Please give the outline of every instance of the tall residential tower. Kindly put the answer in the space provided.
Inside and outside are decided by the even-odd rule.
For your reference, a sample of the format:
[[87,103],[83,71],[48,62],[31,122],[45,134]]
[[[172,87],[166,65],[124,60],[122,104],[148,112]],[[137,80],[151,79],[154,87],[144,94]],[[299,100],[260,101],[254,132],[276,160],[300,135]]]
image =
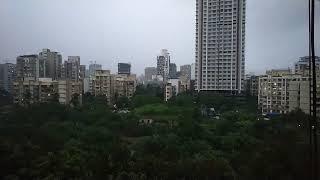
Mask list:
[[245,66],[245,39],[246,5],[246,0],[197,0],[196,31],[196,90],[201,91],[217,91],[225,93],[241,93],[244,88]]
[[167,81],[169,78],[170,59],[170,54],[167,49],[162,49],[161,52],[160,56],[157,56],[157,75],[161,75],[163,78],[164,82],[168,82]]

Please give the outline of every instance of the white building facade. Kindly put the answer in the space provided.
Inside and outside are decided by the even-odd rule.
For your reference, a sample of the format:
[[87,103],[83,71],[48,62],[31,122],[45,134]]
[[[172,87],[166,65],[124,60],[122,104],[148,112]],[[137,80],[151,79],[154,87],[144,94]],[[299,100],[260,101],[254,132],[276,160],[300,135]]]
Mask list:
[[196,66],[195,70],[196,82],[195,88],[199,91],[215,91],[241,93],[244,88],[245,66],[245,34],[246,12],[246,0],[197,0],[196,9],[197,13],[196,18]]

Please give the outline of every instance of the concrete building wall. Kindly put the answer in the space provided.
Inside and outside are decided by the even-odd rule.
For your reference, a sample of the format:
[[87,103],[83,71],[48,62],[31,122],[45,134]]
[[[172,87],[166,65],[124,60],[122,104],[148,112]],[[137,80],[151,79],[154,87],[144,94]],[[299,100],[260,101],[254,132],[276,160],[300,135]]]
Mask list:
[[1,88],[5,90],[10,93],[12,93],[13,87],[13,83],[16,77],[16,65],[11,63],[7,63],[3,64],[0,64],[0,88]]
[[46,78],[52,78],[53,80],[57,80],[61,78],[62,59],[62,58],[61,54],[57,52],[53,52],[49,49],[43,49],[42,52],[39,53],[39,77]]
[[146,67],[145,70],[145,81],[152,81],[152,76],[158,75],[157,74],[157,68],[155,67]]
[[65,79],[71,80],[74,81],[79,81],[80,79],[80,57],[78,56],[69,56],[68,59],[68,61],[65,61],[64,65],[65,75]]
[[180,78],[182,81],[186,81],[186,82],[191,80],[191,65],[182,65],[184,66],[180,66]]

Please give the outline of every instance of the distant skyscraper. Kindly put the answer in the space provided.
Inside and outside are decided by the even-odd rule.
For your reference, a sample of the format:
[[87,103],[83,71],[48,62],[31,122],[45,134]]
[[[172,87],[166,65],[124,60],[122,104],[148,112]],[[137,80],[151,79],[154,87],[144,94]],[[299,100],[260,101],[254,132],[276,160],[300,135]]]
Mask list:
[[21,56],[17,57],[16,65],[17,79],[22,80],[26,78],[31,79],[35,79],[39,78],[39,62],[38,55],[23,55],[25,56]]
[[155,67],[146,67],[145,70],[145,80],[147,81],[151,81],[153,76],[157,75],[157,68]]
[[168,51],[169,50],[164,49],[162,50],[161,51],[160,57],[159,55],[157,58],[157,74],[163,76],[163,80],[166,82],[168,80],[169,76],[170,57],[170,55]]
[[65,74],[65,78],[69,80],[76,81],[76,82],[80,80],[80,57],[78,56],[69,56],[68,59],[68,61],[65,61],[64,68]]
[[0,89],[3,89],[11,93],[12,93],[13,86],[13,82],[15,79],[15,74],[16,68],[15,64],[10,63],[6,63],[4,64],[0,64]]
[[245,70],[245,33],[246,11],[246,0],[197,0],[196,11],[197,13],[196,20],[196,89],[199,91],[203,90],[239,93],[243,91]]
[[171,79],[177,78],[177,67],[175,63],[170,63],[169,70],[169,78],[173,78]]
[[125,74],[130,75],[131,73],[131,64],[127,63],[118,63],[118,74]]
[[93,63],[95,64],[90,64],[89,67],[89,76],[93,76],[96,70],[102,70],[102,66],[103,65],[99,64]]
[[40,75],[38,76],[42,77],[51,78],[54,80],[60,79],[61,77],[62,59],[62,55],[57,52],[51,52],[50,49],[43,49],[42,52],[39,53],[39,61]]
[[182,65],[184,66],[180,66],[180,76],[182,80],[186,81],[190,81],[191,79],[191,65]]

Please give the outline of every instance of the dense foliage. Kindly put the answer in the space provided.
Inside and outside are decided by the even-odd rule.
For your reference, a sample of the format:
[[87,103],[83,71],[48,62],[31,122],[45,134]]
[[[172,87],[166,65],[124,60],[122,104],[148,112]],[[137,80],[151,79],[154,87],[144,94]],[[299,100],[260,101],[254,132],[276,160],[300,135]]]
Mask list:
[[[207,95],[197,97],[190,95],[177,96],[174,101],[163,103],[156,94],[146,94],[144,89],[140,86],[139,92],[129,103],[124,99],[119,100],[118,105],[130,109],[131,113],[121,113],[113,112],[100,98],[85,97],[84,106],[71,108],[54,103],[12,108],[9,112],[2,112],[0,116],[0,154],[1,168],[0,175],[1,179],[124,179],[203,179],[226,180],[241,179],[245,180],[268,179],[276,180],[281,179],[290,180],[299,179],[308,179],[308,138],[306,133],[307,125],[307,117],[302,113],[298,111],[271,121],[257,121],[254,109],[247,98],[235,99]],[[215,120],[201,116],[199,107],[204,104],[216,107],[221,115],[220,120]],[[141,123],[140,119],[154,119],[153,123],[147,124]]]

